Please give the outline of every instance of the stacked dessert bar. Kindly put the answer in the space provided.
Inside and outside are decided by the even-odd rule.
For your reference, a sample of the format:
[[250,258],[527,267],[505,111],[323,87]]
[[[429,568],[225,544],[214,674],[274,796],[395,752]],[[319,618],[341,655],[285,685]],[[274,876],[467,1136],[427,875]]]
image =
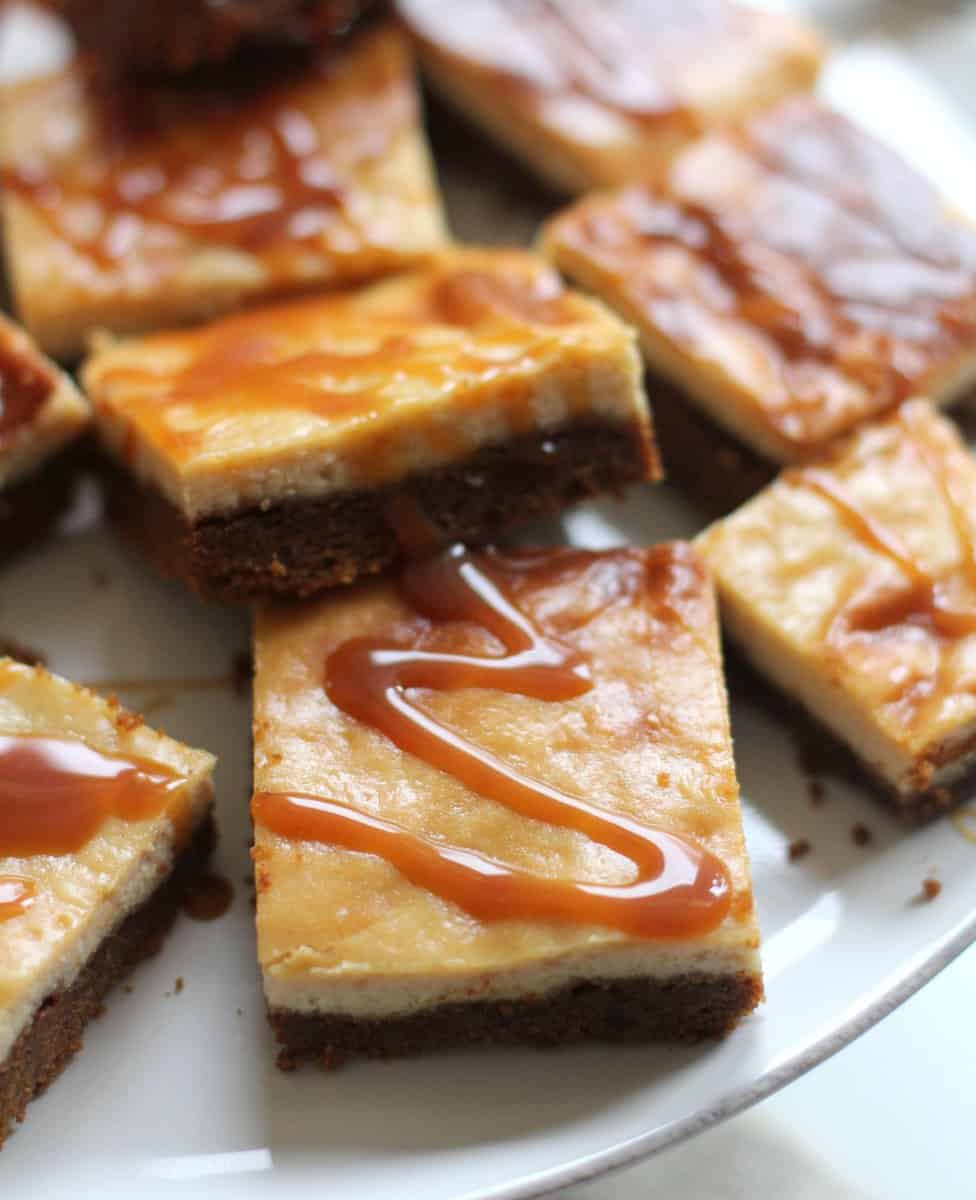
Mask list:
[[[976,376],[976,234],[895,154],[810,96],[824,46],[805,25],[734,4],[481,0],[460,14],[439,0],[401,0],[395,21],[357,4],[190,0],[172,26],[130,0],[58,0],[91,58],[8,90],[0,103],[3,233],[14,302],[31,336],[0,326],[0,550],[56,511],[63,491],[39,486],[91,420],[111,522],[154,567],[208,599],[254,607],[254,858],[258,961],[283,1067],[483,1043],[705,1038],[728,1033],[763,997],[758,933],[731,740],[714,579],[728,629],[755,666],[853,750],[902,813],[917,819],[952,804],[976,756],[976,462],[935,405],[957,399]],[[0,663],[0,1132],[63,1065],[108,986],[152,947],[211,844],[209,755],[177,745],[66,680],[3,659]],[[452,243],[422,127],[413,53],[436,89],[552,187],[585,195],[545,224],[534,251]],[[494,544],[528,519],[662,478],[652,405],[659,415],[665,468],[726,514],[696,540],[598,552]],[[76,360],[87,402],[41,352]]]

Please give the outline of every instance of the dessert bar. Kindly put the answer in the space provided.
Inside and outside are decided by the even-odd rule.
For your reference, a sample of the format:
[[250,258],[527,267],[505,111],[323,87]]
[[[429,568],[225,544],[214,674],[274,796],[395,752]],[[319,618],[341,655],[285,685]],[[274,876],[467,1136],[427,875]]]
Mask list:
[[758,1003],[762,990],[756,921],[743,837],[711,581],[693,549],[677,543],[596,553],[567,549],[473,554],[459,545],[408,565],[396,579],[350,589],[326,602],[263,608],[256,622],[254,850],[259,958],[269,1012],[285,1067],[310,1058],[333,1066],[352,1056],[389,1056],[475,1043],[696,1039],[724,1034]]
[[777,466],[814,457],[832,440],[917,393],[946,404],[966,392],[976,379],[976,230],[949,212],[932,186],[883,144],[811,98],[795,99],[741,128],[713,135],[679,156],[661,187],[637,186],[586,199],[553,220],[542,237],[545,250],[572,280],[603,299],[639,328],[648,368],[662,384],[662,446],[669,469],[693,491],[724,478],[731,508],[753,482],[773,475]]
[[47,1087],[80,1048],[85,1025],[100,1012],[107,992],[143,959],[157,951],[190,886],[203,871],[216,838],[212,818],[212,756],[156,733],[123,708],[42,669],[0,658],[0,1145],[31,1100]]
[[660,172],[672,154],[707,130],[745,118],[793,92],[812,86],[824,51],[818,35],[796,19],[718,0],[680,4],[670,0],[480,0],[467,4],[461,21],[449,0],[398,0],[398,9],[415,41],[422,65],[437,90],[557,190],[574,192],[620,183]]
[[369,0],[177,0],[164,4],[133,0],[40,0],[68,23],[80,48],[96,57],[100,66],[117,74],[140,76],[186,72],[223,62],[236,54],[315,46],[344,33],[369,5]]
[[413,68],[404,39],[389,27],[366,30],[339,51],[308,60],[275,59],[185,82],[130,88],[106,85],[77,62],[61,72],[8,87],[0,96],[3,235],[13,297],[23,321],[45,350],[59,357],[77,356],[93,328],[129,332],[199,320],[265,296],[350,284],[415,265],[445,239],[440,204],[419,119]]
[[897,812],[916,820],[948,807],[970,789],[976,749],[976,463],[952,424],[923,401],[912,401],[885,420],[864,427],[816,462],[788,469],[769,488],[699,537],[700,548],[715,572],[726,628],[752,665],[851,750],[880,784]]
[[416,542],[435,537],[480,541],[535,515],[552,513],[575,501],[658,476],[658,469],[633,333],[601,306],[565,288],[552,268],[526,252],[466,250],[447,251],[429,268],[343,296],[300,301],[234,316],[192,332],[158,335],[107,345],[87,362],[82,377],[95,407],[97,427],[115,463],[110,511],[121,530],[161,568],[208,596],[236,603],[271,595],[299,597],[382,570]]

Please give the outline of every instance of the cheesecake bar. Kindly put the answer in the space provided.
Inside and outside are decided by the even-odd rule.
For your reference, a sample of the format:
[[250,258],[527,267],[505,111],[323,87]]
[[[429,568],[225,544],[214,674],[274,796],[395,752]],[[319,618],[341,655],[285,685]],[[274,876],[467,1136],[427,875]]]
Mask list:
[[712,585],[698,556],[686,543],[594,553],[567,549],[475,554],[458,545],[408,565],[397,578],[348,591],[328,602],[260,609],[256,624],[254,849],[259,959],[269,1013],[285,1068],[307,1059],[333,1066],[353,1056],[383,1057],[477,1043],[695,1039],[726,1034],[762,995],[757,931],[731,745]]
[[100,1012],[106,993],[143,959],[157,951],[191,885],[202,874],[214,843],[211,776],[214,758],[153,731],[121,707],[42,669],[0,658],[0,1145],[14,1121],[23,1119],[28,1102],[44,1090],[79,1050],[85,1025]]
[[9,320],[0,315],[0,561],[39,543],[71,501],[75,476],[75,444],[89,424],[89,409],[72,381],[41,354],[26,335]]
[[898,813],[916,820],[950,806],[961,794],[971,794],[976,754],[976,463],[952,424],[924,401],[911,401],[884,420],[864,426],[817,461],[788,469],[749,503],[702,534],[698,542],[716,577],[727,631],[755,668],[846,746],[879,782]]
[[458,20],[450,0],[398,0],[397,8],[415,42],[423,66],[435,89],[559,191],[580,192],[595,186],[608,186],[659,173],[676,151],[709,129],[744,119],[795,91],[811,87],[817,75],[824,50],[818,35],[798,20],[719,0],[681,5],[671,0],[479,0],[465,6],[464,20]]
[[608,303],[639,328],[655,395],[660,391],[665,461],[691,488],[725,479],[731,508],[746,487],[773,477],[778,466],[813,458],[832,440],[917,393],[943,404],[956,399],[976,382],[976,230],[949,212],[932,186],[888,148],[812,98],[796,99],[736,130],[712,135],[677,158],[663,186],[636,186],[585,199],[554,219],[543,235],[544,249],[570,278]]
[[177,0],[166,4],[148,3],[143,0],[40,0],[67,22],[80,48],[95,57],[101,67],[117,75],[136,76],[178,74],[224,62],[237,54],[316,46],[344,33],[369,5],[367,0]]
[[382,570],[415,545],[442,538],[481,541],[505,528],[595,494],[656,477],[658,470],[633,333],[603,307],[566,289],[550,266],[523,251],[449,250],[427,268],[347,295],[300,301],[237,315],[192,332],[156,335],[109,345],[86,362],[82,378],[95,407],[97,428],[115,464],[110,510],[118,525],[164,572],[181,578],[203,595],[236,603],[271,596],[299,597]]
[[413,68],[405,42],[398,32],[382,26],[363,33],[334,54],[324,52],[312,61],[274,58],[187,82],[109,88],[77,62],[60,73],[13,85],[0,94],[3,235],[14,301],[27,327],[47,351],[62,358],[79,355],[93,327],[127,333],[197,320],[265,296],[355,283],[418,264],[445,238],[440,204],[420,124]]

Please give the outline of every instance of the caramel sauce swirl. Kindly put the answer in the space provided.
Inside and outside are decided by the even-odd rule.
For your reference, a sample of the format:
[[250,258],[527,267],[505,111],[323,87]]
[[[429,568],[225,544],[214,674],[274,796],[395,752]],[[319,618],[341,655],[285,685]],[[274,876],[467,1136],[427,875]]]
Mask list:
[[33,881],[29,878],[13,875],[0,874],[0,923],[20,915],[33,905],[36,897],[36,889]]
[[[551,339],[571,335],[580,315],[576,300],[553,272],[517,255],[508,263],[446,265],[413,282],[408,300],[374,315],[347,296],[296,300],[224,318],[203,329],[147,337],[138,361],[109,366],[98,374],[97,389],[127,389],[125,412],[157,444],[176,456],[193,453],[244,414],[287,410],[337,422],[364,420],[414,396],[407,380],[423,393],[457,391],[460,380],[491,378],[507,366],[549,353]],[[442,327],[444,339],[431,339],[432,328]],[[171,420],[174,408],[193,420]],[[172,370],[167,363],[175,354],[182,364]],[[480,393],[472,390],[470,404],[480,403]]]
[[451,901],[481,920],[530,919],[602,924],[639,937],[693,937],[715,929],[731,908],[731,884],[726,868],[715,856],[686,837],[644,824],[532,778],[438,721],[410,696],[412,689],[454,690],[485,687],[552,702],[569,701],[592,687],[588,663],[580,654],[536,626],[510,597],[517,575],[565,567],[568,557],[586,560],[584,552],[507,558],[492,554],[476,558],[459,546],[406,568],[400,582],[402,596],[419,614],[438,622],[470,622],[491,632],[507,651],[498,657],[429,652],[376,638],[356,638],[335,648],[325,662],[325,690],[338,709],[385,735],[402,750],[451,775],[474,792],[532,819],[579,832],[632,860],[638,873],[630,884],[611,885],[540,878],[482,854],[411,833],[399,825],[323,797],[262,792],[253,798],[254,822],[290,839],[326,842],[383,857],[413,883]]
[[[942,647],[976,632],[976,550],[967,510],[944,464],[930,444],[918,420],[919,406],[910,403],[901,407],[896,418],[909,434],[907,445],[924,466],[940,494],[960,544],[961,563],[944,577],[935,577],[909,551],[892,531],[879,521],[828,471],[812,466],[791,469],[782,476],[790,482],[807,487],[828,500],[849,530],[864,544],[893,563],[904,575],[904,584],[883,586],[870,581],[846,594],[831,619],[826,634],[826,645],[840,649],[852,639],[869,643],[895,629],[908,626],[925,631],[934,639],[935,652],[930,669],[891,677],[892,699],[905,722],[923,720],[949,688],[949,660]],[[962,606],[953,602],[951,592],[958,596],[960,579],[965,582],[971,600]]]
[[186,781],[166,767],[133,758],[106,754],[73,739],[19,734],[0,737],[0,856],[68,855],[83,848],[111,816],[129,822],[145,821],[164,812],[170,795]]
[[[875,631],[898,624],[924,623],[946,638],[958,638],[976,632],[976,604],[962,610],[952,606],[946,596],[947,580],[934,578],[902,545],[896,535],[868,513],[829,471],[811,466],[788,470],[783,477],[812,489],[829,501],[855,536],[895,564],[906,575],[907,587],[883,593],[870,600],[861,599],[842,613],[842,622],[846,628]],[[917,424],[912,404],[900,409],[898,419],[910,434],[909,443],[940,492],[961,545],[961,567],[971,586],[976,587],[976,553],[966,509],[956,495],[952,483]]]
[[374,62],[365,93],[346,102],[321,125],[303,91],[303,78],[328,78],[333,66],[325,56],[310,68],[284,70],[274,62],[263,81],[223,74],[220,83],[158,84],[106,95],[99,77],[83,77],[78,101],[97,113],[95,151],[84,151],[79,162],[62,165],[37,158],[12,164],[2,172],[3,185],[32,207],[59,239],[105,270],[113,267],[141,246],[147,228],[259,254],[313,242],[334,223],[339,212],[349,221],[348,178],[360,163],[380,158],[414,110],[409,76],[397,77],[389,63]]
[[[632,187],[612,197],[588,200],[554,225],[557,240],[605,274],[639,315],[669,340],[726,371],[742,370],[766,421],[786,443],[809,452],[869,415],[890,410],[925,387],[928,375],[966,352],[976,336],[976,234],[947,213],[935,189],[886,148],[813,100],[796,100],[737,131],[713,136],[678,158],[664,187]],[[749,356],[727,352],[728,326]],[[753,357],[763,365],[760,373],[746,370]]]

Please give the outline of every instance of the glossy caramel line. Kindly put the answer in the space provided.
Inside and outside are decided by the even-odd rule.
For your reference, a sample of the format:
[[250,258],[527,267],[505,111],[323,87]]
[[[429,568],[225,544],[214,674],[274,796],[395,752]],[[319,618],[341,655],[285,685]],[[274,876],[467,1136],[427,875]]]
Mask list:
[[64,855],[76,852],[86,845],[110,816],[132,822],[150,819],[164,811],[170,794],[186,782],[167,767],[133,758],[105,754],[73,739],[30,735],[0,736],[0,856]]
[[[976,609],[954,609],[945,599],[943,582],[932,577],[911,555],[894,535],[860,507],[852,496],[828,472],[812,467],[802,467],[785,472],[786,479],[803,484],[829,500],[851,530],[864,542],[896,564],[908,576],[909,587],[897,595],[885,595],[870,603],[857,603],[855,612],[845,613],[845,623],[850,627],[855,621],[858,628],[874,630],[921,618],[929,621],[936,632],[947,637],[959,637],[976,632]],[[916,436],[912,442],[943,495],[955,527],[962,536],[964,568],[971,578],[976,571],[972,558],[973,548],[965,513],[959,507],[950,485],[942,477],[942,470]]]
[[407,567],[400,584],[405,599],[421,614],[435,621],[468,621],[484,627],[499,639],[508,653],[497,657],[425,652],[376,639],[354,639],[339,646],[326,660],[326,692],[338,708],[389,737],[398,747],[460,780],[466,787],[525,816],[576,831],[631,859],[638,876],[628,884],[604,885],[546,879],[516,869],[487,856],[410,833],[399,825],[316,796],[260,793],[254,799],[254,821],[288,838],[329,842],[385,857],[410,881],[452,901],[479,919],[523,918],[604,924],[637,936],[696,936],[716,927],[730,910],[731,886],[725,866],[709,852],[684,837],[651,827],[531,778],[436,720],[408,698],[407,689],[455,690],[482,686],[550,701],[570,700],[592,687],[588,664],[578,652],[540,631],[505,593],[513,572],[551,571],[554,556],[531,560],[475,559],[458,546],[439,557]]
[[26,912],[33,904],[36,897],[36,889],[33,881],[29,878],[13,875],[0,874],[0,923]]

